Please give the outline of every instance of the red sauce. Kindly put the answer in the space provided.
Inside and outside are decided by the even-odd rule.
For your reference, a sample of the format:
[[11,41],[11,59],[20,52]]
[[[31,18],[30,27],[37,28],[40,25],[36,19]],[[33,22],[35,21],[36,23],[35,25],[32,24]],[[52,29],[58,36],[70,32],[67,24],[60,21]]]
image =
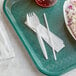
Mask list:
[[58,0],[35,0],[38,5],[44,7],[49,7],[54,5],[57,1]]

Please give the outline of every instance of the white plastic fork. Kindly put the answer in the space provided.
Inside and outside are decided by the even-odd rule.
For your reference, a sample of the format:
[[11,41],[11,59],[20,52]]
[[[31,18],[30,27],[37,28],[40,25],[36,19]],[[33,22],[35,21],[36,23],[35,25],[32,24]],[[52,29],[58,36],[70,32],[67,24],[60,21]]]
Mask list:
[[[48,59],[48,58],[45,46],[43,41],[40,35],[39,34],[39,30],[37,26],[41,25],[40,24],[40,22],[37,17],[35,13],[29,13],[28,15],[27,13],[27,18],[30,25],[31,26],[35,26],[36,28],[35,27],[36,31],[37,37],[41,48],[45,58]],[[34,28],[33,27],[33,29],[34,29]]]

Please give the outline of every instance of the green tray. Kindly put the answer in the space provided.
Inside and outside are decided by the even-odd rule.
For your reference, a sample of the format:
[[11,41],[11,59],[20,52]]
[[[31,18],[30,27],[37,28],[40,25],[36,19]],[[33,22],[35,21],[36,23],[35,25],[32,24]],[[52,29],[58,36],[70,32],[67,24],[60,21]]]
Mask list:
[[[58,0],[57,4],[54,6],[50,8],[43,8],[38,6],[34,1],[35,0],[5,0],[4,2],[3,9],[5,13],[5,14],[10,22],[12,26],[18,35],[25,48],[27,49],[28,53],[32,59],[32,60],[38,69],[43,73],[50,76],[58,76],[67,72],[71,70],[72,69],[76,68],[76,42],[69,33],[65,25],[63,14],[63,5],[65,0]],[[66,47],[60,51],[57,55],[58,60],[56,61],[54,61],[52,50],[46,43],[45,41],[45,44],[47,51],[49,59],[47,60],[46,61],[43,55],[42,51],[38,42],[38,40],[35,33],[27,27],[24,23],[26,19],[26,14],[31,12],[35,12],[38,16],[39,17],[42,24],[44,25],[43,14],[45,12],[47,16],[49,25],[50,26],[50,30],[58,36],[63,40]]]

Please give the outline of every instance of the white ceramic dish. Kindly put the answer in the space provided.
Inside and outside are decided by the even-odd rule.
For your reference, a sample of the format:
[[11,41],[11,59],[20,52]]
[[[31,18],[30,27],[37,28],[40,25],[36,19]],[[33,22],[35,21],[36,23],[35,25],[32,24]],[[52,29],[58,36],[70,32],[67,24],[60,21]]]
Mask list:
[[64,19],[66,24],[66,26],[73,38],[76,40],[76,38],[72,31],[68,25],[68,21],[67,16],[65,11],[67,8],[70,2],[70,0],[66,0],[64,3],[63,8]]

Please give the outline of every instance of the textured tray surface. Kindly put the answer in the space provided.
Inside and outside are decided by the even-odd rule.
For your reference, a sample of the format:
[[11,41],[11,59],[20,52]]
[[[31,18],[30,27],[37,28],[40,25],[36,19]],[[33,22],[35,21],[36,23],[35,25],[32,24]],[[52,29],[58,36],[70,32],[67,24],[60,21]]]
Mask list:
[[[48,75],[52,75],[51,76],[55,75],[59,75],[68,71],[74,68],[75,68],[76,62],[76,42],[71,36],[67,30],[65,24],[63,14],[63,8],[64,0],[58,0],[57,4],[53,7],[49,8],[42,8],[35,4],[34,0],[5,0],[4,5],[4,11],[6,15],[11,23],[13,27],[17,33],[20,39],[24,45],[28,52],[35,64],[38,69],[42,72]],[[48,54],[49,59],[47,60],[45,60],[42,52],[40,47],[35,33],[27,27],[24,23],[26,19],[26,14],[31,12],[35,12],[39,17],[42,24],[44,25],[43,14],[45,12],[47,16],[49,25],[50,26],[50,30],[58,36],[63,40],[66,47],[60,51],[57,55],[58,60],[55,63],[53,56],[52,50],[46,43],[45,41],[45,43]]]

